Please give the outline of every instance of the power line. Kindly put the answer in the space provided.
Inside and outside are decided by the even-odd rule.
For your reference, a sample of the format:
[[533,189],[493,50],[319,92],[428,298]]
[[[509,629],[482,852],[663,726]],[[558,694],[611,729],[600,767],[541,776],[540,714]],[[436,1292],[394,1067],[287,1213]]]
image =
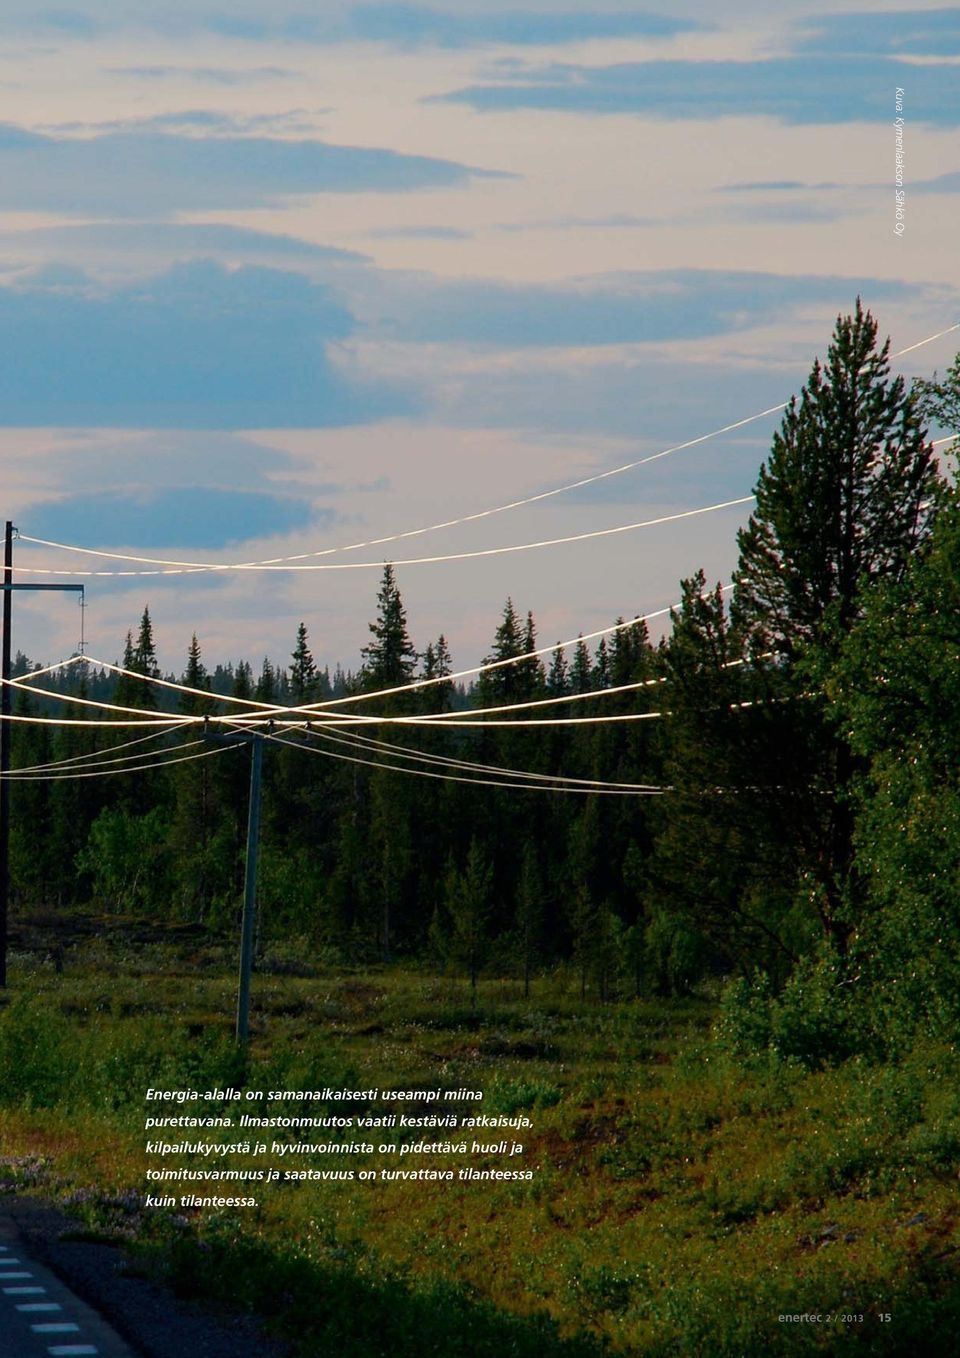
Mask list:
[[[562,694],[554,696],[480,708],[470,707],[469,712],[473,717],[562,705],[631,692],[636,692],[643,688],[660,686],[670,682],[666,675],[582,692]],[[775,653],[767,652],[748,659],[740,658],[724,663],[718,667],[723,670],[739,667],[755,661],[774,658]],[[421,714],[433,724],[441,724],[455,719],[461,713],[457,711]],[[372,723],[380,721],[378,717],[366,717],[366,721]],[[563,649],[559,643],[553,650]],[[411,715],[410,721],[417,719]]]
[[[288,706],[224,697],[222,701],[239,702],[247,701],[249,710],[229,718],[211,714],[209,720],[219,724],[228,721],[243,722],[271,717],[284,720],[295,714],[319,717],[332,723],[343,716],[339,708],[360,702],[419,691],[440,684],[450,683],[476,674],[487,673],[548,655],[556,651],[632,628],[671,613],[681,605],[673,604],[664,608],[646,613],[564,641],[537,648],[517,656],[487,662],[442,676],[412,681],[407,684],[320,701],[316,703]],[[222,696],[171,681],[156,680],[113,663],[91,658],[90,662],[108,671],[124,675],[144,683],[155,683],[176,691],[219,701]],[[168,718],[183,724],[206,719],[167,714]],[[357,723],[407,720],[398,718],[367,717],[358,719]],[[721,593],[730,592],[734,585],[719,586]]]
[[[7,775],[4,781],[12,782],[21,781],[60,781],[104,777],[151,770],[177,764],[190,762],[224,752],[233,746],[219,746],[212,749],[208,749],[194,754],[150,762],[123,768],[98,769],[91,771],[72,771],[60,774],[52,773],[41,775],[32,774],[19,780],[15,772]],[[157,751],[157,755],[165,754],[167,751]],[[193,744],[201,742],[189,742]]]
[[[681,604],[673,604],[666,607],[639,615],[629,620],[622,620],[612,625],[551,645],[537,648],[517,656],[488,662],[435,678],[416,680],[404,685],[398,685],[366,693],[358,693],[315,703],[273,709],[277,715],[296,713],[320,714],[332,708],[338,709],[363,701],[418,691],[443,683],[452,683],[463,678],[496,670],[548,655],[554,651],[613,634],[672,613]],[[722,594],[733,589],[733,584],[720,587]]]
[[2,714],[1,721],[13,725],[21,724],[77,727],[89,729],[107,728],[140,729],[147,727],[166,727],[176,715],[170,713],[140,720],[117,719],[48,717],[14,714]]
[[[240,699],[227,695],[213,695],[208,691],[166,680],[154,679],[113,663],[90,658],[90,662],[108,671],[185,694],[202,697],[212,701],[247,704],[247,711],[235,714],[232,720],[251,720],[273,716],[281,720],[293,714],[305,714],[332,722],[341,715],[339,710],[327,711],[360,702],[422,690],[440,684],[453,683],[463,678],[500,669],[544,656],[550,653],[634,627],[671,613],[680,604],[673,604],[664,608],[646,613],[570,639],[501,660],[487,662],[446,675],[412,681],[407,684],[320,701],[315,703],[284,706],[253,699]],[[183,724],[204,719],[168,714],[170,718]],[[208,720],[220,723],[228,719],[212,714]],[[729,592],[733,585],[721,586],[722,592]]]
[[[0,683],[36,696],[97,709],[132,714],[141,713],[144,709],[125,705],[105,702],[76,695],[65,694],[54,690],[33,687],[19,680],[4,680],[0,679]],[[164,713],[166,720],[174,724],[197,724],[203,717],[182,714]],[[148,676],[139,676],[149,683],[155,682]]]
[[[9,771],[16,774],[29,773],[51,769],[57,769],[75,765],[84,767],[101,762],[107,763],[124,761],[112,759],[103,759],[105,755],[115,755],[117,751],[141,745],[153,740],[161,739],[179,728],[172,725],[143,737],[98,751],[89,751],[59,760],[30,766],[22,766]],[[140,758],[138,755],[125,757],[131,759]],[[176,748],[187,748],[186,744]],[[187,742],[192,745],[200,742]]]
[[61,670],[82,662],[87,662],[89,658],[82,654],[75,654],[67,659],[56,662],[50,665],[40,667],[16,677],[16,682],[21,682]]
[[660,791],[634,791],[606,788],[575,788],[563,786],[548,786],[535,783],[512,783],[504,781],[464,777],[448,773],[435,773],[429,770],[408,768],[401,765],[391,765],[379,760],[372,760],[309,746],[274,735],[265,733],[263,738],[277,744],[285,745],[323,757],[400,773],[408,775],[450,782],[465,783],[476,786],[489,786],[512,790],[539,791],[585,795],[636,796],[652,796],[661,795]]
[[92,662],[106,671],[138,680],[186,695],[200,697],[214,703],[238,704],[246,709],[261,709],[266,713],[284,712],[289,709],[280,708],[274,703],[265,702],[252,698],[240,698],[233,695],[214,693],[208,690],[165,679],[149,677],[114,663],[96,660]]
[[[366,725],[391,725],[477,727],[571,726],[654,720],[672,714],[668,711],[536,719],[479,720],[483,714],[509,713],[550,705],[561,705],[667,683],[667,678],[659,677],[616,687],[470,710],[467,717],[458,712],[395,716],[341,713],[336,705],[405,692],[438,683],[446,683],[468,674],[483,672],[519,663],[574,644],[572,640],[435,679],[418,681],[406,686],[328,700],[318,705],[281,706],[256,702],[260,710],[240,712],[232,715],[186,716],[169,713],[156,714],[177,726],[207,722],[239,728],[279,719],[291,730],[298,725],[289,718],[300,714],[308,722],[320,717],[325,726]],[[579,642],[637,625],[657,615],[650,613],[577,638]],[[95,664],[147,683],[161,682],[108,662],[93,660]],[[161,681],[168,688],[217,700],[221,696],[170,681]],[[88,726],[143,725],[147,722],[62,721],[62,724]],[[30,692],[44,694],[65,702],[83,701],[55,691],[26,689]],[[51,724],[61,724],[57,718],[11,717],[13,721],[45,721]],[[739,657],[720,666],[728,670],[752,662]],[[99,708],[129,712],[142,710],[97,702]],[[747,709],[759,703],[748,701],[728,705],[731,710]],[[768,652],[753,659],[770,659],[774,653]],[[729,591],[733,586],[722,586],[721,591]],[[226,700],[243,703],[242,699],[230,698]]]
[[[522,497],[491,508],[419,528],[359,542],[311,552],[257,561],[237,563],[188,562],[177,559],[165,559],[100,550],[23,535],[20,540],[35,544],[110,559],[181,568],[186,571],[220,571],[237,569],[250,570],[371,547],[407,539],[486,518],[609,479],[705,442],[786,409],[789,402],[781,402],[764,410],[653,454],[589,476],[526,497]],[[931,343],[960,328],[958,322],[890,355],[891,359],[899,358]]]
[[[395,560],[391,564],[397,566],[436,564],[497,556],[580,542],[674,522],[752,502],[756,498],[752,495],[642,521],[553,538],[469,551]],[[169,576],[202,572],[210,568],[107,571],[28,567],[14,568],[37,574],[104,578],[158,576]],[[278,572],[310,572],[370,569],[382,569],[385,563],[380,559],[372,561],[326,563],[306,565],[271,564],[223,567],[232,570]]]
[[593,787],[615,788],[634,791],[658,792],[663,790],[657,785],[642,784],[616,780],[604,780],[548,774],[537,772],[456,759],[420,751],[414,751],[398,744],[365,737],[355,734],[335,735],[328,731],[308,729],[303,734],[341,745],[385,750],[391,752],[391,757],[406,759],[412,762],[430,763],[447,767],[528,779],[536,781],[576,785],[586,789]]
[[[293,707],[279,707],[274,703],[219,694],[170,681],[151,679],[120,666],[98,661],[97,664],[108,670],[186,694],[207,697],[212,701],[238,704],[246,708],[246,712],[234,714],[238,718],[256,715],[249,708],[259,708],[265,716],[301,710]],[[663,676],[579,693],[572,693],[514,704],[469,709],[475,715],[570,703],[633,691],[667,682]],[[338,713],[333,709],[318,711],[311,708],[315,715],[333,722]],[[377,692],[359,695],[347,695],[329,701],[333,703],[347,702],[348,698],[377,697]],[[438,722],[457,715],[456,712],[431,714]],[[452,682],[454,676],[443,676],[427,682],[435,683]],[[381,718],[358,716],[355,721],[377,723]],[[726,663],[722,668],[728,668],[748,663],[741,659]],[[558,643],[549,650],[564,650],[564,643]],[[629,625],[634,625],[640,619],[633,619]],[[518,663],[529,657],[517,657]]]

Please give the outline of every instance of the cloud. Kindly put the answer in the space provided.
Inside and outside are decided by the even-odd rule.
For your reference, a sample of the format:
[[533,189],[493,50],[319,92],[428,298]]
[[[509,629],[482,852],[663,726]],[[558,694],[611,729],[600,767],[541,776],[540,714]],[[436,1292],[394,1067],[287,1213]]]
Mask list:
[[798,180],[772,180],[768,181],[752,181],[738,182],[717,186],[714,191],[720,193],[826,191],[838,190],[849,186],[833,182],[806,183]]
[[[701,24],[650,12],[619,12],[560,10],[549,12],[518,9],[509,10],[483,9],[473,14],[456,14],[411,4],[357,5],[340,32],[346,37],[401,46],[434,46],[456,48],[495,44],[525,46],[581,42],[593,39],[664,38],[700,28]],[[322,19],[315,32],[323,34]]]
[[120,7],[105,0],[88,0],[87,11],[35,11],[26,5],[11,4],[3,26],[12,31],[48,31],[86,39],[108,29],[138,29],[182,37],[203,32],[243,41],[272,41],[326,45],[349,43],[375,43],[400,48],[466,49],[491,45],[526,46],[579,43],[593,39],[665,39],[707,26],[702,23],[650,11],[613,7],[603,10],[520,8],[480,4],[457,11],[407,3],[349,4],[326,3],[311,10],[306,4],[233,4],[211,11],[167,2],[161,7],[142,3]]
[[[248,492],[276,492],[275,476],[283,477],[285,490],[301,465],[291,453],[258,439],[212,430],[168,430],[117,438],[99,431],[80,434],[71,445],[46,454],[44,470],[52,476],[51,484],[64,491],[121,489],[131,495],[162,488],[203,487],[207,489],[238,489]],[[334,493],[336,486],[315,487],[316,493]]]
[[197,428],[340,426],[412,410],[412,400],[387,386],[354,382],[333,358],[332,344],[352,333],[353,317],[326,287],[310,283],[302,274],[251,266],[232,271],[212,263],[179,264],[153,278],[109,290],[91,280],[76,280],[70,288],[32,283],[0,289],[0,346],[6,358],[0,368],[0,417],[6,425],[95,425]]
[[34,257],[69,256],[87,261],[100,260],[112,264],[132,257],[164,262],[214,256],[230,262],[254,259],[327,264],[360,264],[370,258],[358,252],[318,244],[285,234],[262,232],[249,228],[219,223],[120,222],[67,225],[19,231],[0,232],[0,257],[19,261]]
[[928,56],[940,58],[960,55],[960,11],[956,7],[947,9],[914,10],[896,9],[881,11],[811,16],[802,26],[814,30],[794,44],[794,50],[816,53],[843,53],[860,57],[866,54],[887,54]]
[[29,524],[31,535],[58,540],[70,539],[93,547],[121,542],[134,542],[146,549],[167,548],[219,548],[267,535],[290,532],[308,527],[330,527],[338,518],[333,510],[317,509],[297,497],[188,485],[184,487],[153,489],[141,492],[107,491],[84,493],[26,506],[19,516]]
[[510,233],[547,230],[590,229],[642,228],[663,224],[654,218],[625,213],[612,213],[604,216],[590,217],[568,215],[550,219],[531,220],[511,223],[498,223],[495,230]]
[[181,210],[266,207],[295,194],[397,192],[464,184],[474,176],[489,177],[495,173],[440,159],[403,154],[385,149],[334,145],[313,139],[291,140],[263,137],[195,137],[146,131],[112,133],[89,138],[59,138],[26,133],[20,128],[0,128],[0,210],[56,211],[71,215],[167,216]]
[[70,37],[88,39],[96,37],[103,30],[103,25],[89,13],[77,10],[46,8],[35,12],[31,20],[25,18],[20,25],[14,20],[14,26],[28,26],[52,31]]
[[820,275],[789,276],[731,271],[675,270],[609,274],[566,286],[512,285],[491,280],[447,281],[424,276],[379,274],[371,278],[372,289],[354,303],[369,333],[391,340],[494,345],[507,348],[601,346],[702,337],[737,331],[779,317],[801,305],[867,293],[880,297],[900,296],[907,285]]
[[108,75],[144,80],[188,79],[202,83],[224,86],[237,86],[255,82],[296,78],[300,73],[294,69],[272,66],[241,68],[159,65],[108,67],[104,73]]
[[[453,426],[524,429],[545,438],[611,438],[627,441],[630,457],[611,455],[610,465],[657,451],[783,401],[803,382],[809,369],[798,368],[795,387],[781,369],[764,366],[763,362],[685,361],[615,354],[602,363],[550,363],[535,359],[516,366],[500,365],[459,379],[448,375],[440,393],[436,418]],[[697,505],[749,491],[779,417],[773,416],[732,436],[645,466],[633,476],[618,477],[576,493],[572,498],[585,503],[632,501],[638,493],[647,501]]]
[[427,103],[463,103],[478,111],[552,110],[583,114],[639,114],[655,120],[769,116],[791,125],[816,125],[857,121],[886,122],[892,120],[893,90],[911,75],[911,120],[946,126],[960,125],[960,84],[954,64],[929,63],[918,69],[882,56],[867,56],[855,60],[846,56],[787,56],[758,61],[663,61],[594,66],[555,63],[525,70],[522,74],[493,84],[474,85],[426,98]]
[[725,204],[718,211],[718,218],[751,224],[765,222],[791,224],[836,222],[862,209],[862,203],[844,206],[834,203],[801,202],[791,198],[784,201],[772,202],[741,201]]
[[955,193],[960,192],[960,171],[953,171],[925,180],[915,181],[910,184],[910,191],[921,193]]
[[473,233],[462,229],[439,225],[430,225],[416,226],[408,225],[373,229],[365,233],[369,238],[384,239],[424,239],[447,240],[466,240],[473,239]]

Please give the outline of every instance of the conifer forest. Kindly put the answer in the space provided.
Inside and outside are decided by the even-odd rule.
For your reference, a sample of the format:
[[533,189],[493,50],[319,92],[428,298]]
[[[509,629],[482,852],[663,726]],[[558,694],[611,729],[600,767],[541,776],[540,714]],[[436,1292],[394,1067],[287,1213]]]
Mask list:
[[[234,935],[242,896],[249,771],[248,747],[204,746],[204,729],[84,727],[110,704],[133,719],[278,710],[257,728],[265,734],[256,947],[299,938],[306,953],[344,967],[400,960],[460,978],[515,977],[528,991],[551,967],[568,966],[582,997],[598,1002],[689,993],[706,982],[722,985],[728,1021],[744,1043],[775,1046],[813,1065],[863,1051],[885,1054],[922,1033],[954,1039],[960,1032],[960,728],[950,715],[960,703],[960,507],[954,466],[938,436],[960,422],[960,361],[940,380],[909,383],[894,375],[874,317],[860,307],[838,319],[824,357],[789,404],[760,473],[730,586],[707,579],[693,557],[669,618],[649,626],[638,607],[603,635],[551,650],[517,588],[492,624],[482,672],[460,679],[445,638],[412,634],[397,572],[385,563],[360,669],[344,670],[302,621],[284,658],[248,656],[211,664],[188,621],[157,617],[148,599],[126,638],[119,675],[82,661],[16,690],[15,717],[69,715],[76,725],[13,724],[11,878],[14,910],[82,908]],[[154,627],[185,631],[182,672],[160,674]],[[66,760],[101,773],[112,756],[117,776],[44,777],[44,767]],[[14,678],[45,662],[18,654]]]

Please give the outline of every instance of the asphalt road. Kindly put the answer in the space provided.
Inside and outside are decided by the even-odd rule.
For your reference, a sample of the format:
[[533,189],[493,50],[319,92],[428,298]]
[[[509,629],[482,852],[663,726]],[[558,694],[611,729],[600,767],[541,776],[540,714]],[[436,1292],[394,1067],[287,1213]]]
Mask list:
[[[267,1337],[257,1317],[185,1300],[144,1276],[117,1248],[78,1233],[77,1224],[53,1205],[32,1197],[12,1195],[0,1200],[0,1313],[0,1358],[289,1358],[285,1346]],[[33,1327],[50,1324],[76,1326],[68,1330],[40,1330]],[[36,1304],[58,1308],[42,1311],[18,1309]],[[12,1292],[7,1289],[20,1287],[41,1288],[39,1292]]]
[[0,1358],[141,1358],[140,1354],[129,1347],[103,1319],[31,1255],[11,1218],[0,1212]]

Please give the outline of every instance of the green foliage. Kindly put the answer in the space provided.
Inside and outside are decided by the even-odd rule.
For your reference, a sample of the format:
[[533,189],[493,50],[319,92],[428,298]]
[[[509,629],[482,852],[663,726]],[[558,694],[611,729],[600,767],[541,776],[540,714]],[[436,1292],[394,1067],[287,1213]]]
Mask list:
[[386,564],[384,570],[378,600],[378,611],[376,620],[368,626],[373,639],[362,651],[365,658],[364,675],[365,686],[372,690],[403,685],[409,682],[418,656],[407,632],[406,614],[391,564]]
[[472,1002],[476,1002],[477,980],[489,946],[488,924],[491,905],[493,871],[476,839],[471,841],[463,870],[458,870],[453,863],[449,866],[445,885],[444,902],[447,930],[442,945],[449,960],[463,969],[470,978]]
[[[0,1108],[7,1179],[71,1202],[89,1231],[133,1236],[137,1268],[157,1268],[181,1295],[262,1313],[299,1358],[330,1349],[354,1358],[374,1352],[541,1358],[773,1353],[950,1352],[956,1330],[956,1158],[960,1151],[960,1057],[947,1045],[922,1045],[885,1065],[857,1057],[816,1070],[774,1051],[748,1068],[723,1058],[704,1032],[712,1011],[700,1000],[581,1005],[545,977],[535,1010],[497,980],[480,980],[480,1009],[472,1013],[450,984],[397,968],[345,975],[259,974],[255,979],[255,1041],[245,1062],[230,1038],[233,961],[196,942],[144,945],[113,927],[112,944],[78,945],[62,977],[35,961],[28,979],[31,994],[0,1008]],[[191,1221],[143,1205],[143,1088],[313,1088],[325,1085],[482,1088],[482,1112],[529,1117],[522,1163],[537,1167],[533,1183],[423,1192],[421,1185],[317,1183],[276,1187],[251,1212],[207,1212]],[[786,1326],[779,1316],[812,1310],[864,1314],[863,1322],[844,1327]],[[768,1017],[773,988],[757,986],[758,1011]],[[18,958],[13,985],[25,982]]]
[[857,803],[856,848],[871,907],[856,938],[855,952],[879,1037],[896,1048],[911,1044],[920,1035],[951,1035],[960,1029],[960,918],[957,907],[960,878],[960,746],[955,723],[945,718],[960,702],[957,644],[960,637],[960,512],[955,493],[941,508],[928,547],[914,559],[904,581],[879,584],[865,603],[864,617],[848,639],[832,685],[837,714],[864,766],[855,788]]
[[709,951],[705,940],[686,916],[661,908],[654,908],[643,933],[643,968],[653,979],[655,989],[661,994],[688,994],[693,985],[705,972]]
[[[535,619],[508,599],[495,626],[487,670],[471,689],[457,685],[443,634],[423,651],[423,676],[443,683],[385,700],[384,717],[561,699],[550,712],[664,719],[543,727],[508,721],[482,730],[439,724],[304,732],[301,749],[272,741],[265,755],[259,894],[261,946],[304,940],[307,968],[328,957],[350,966],[406,956],[470,977],[472,1027],[482,975],[523,980],[523,993],[568,984],[592,1003],[711,991],[719,974],[770,979],[729,988],[720,1029],[732,1050],[814,1069],[858,1052],[896,1056],[922,1039],[955,1040],[960,1028],[960,726],[944,717],[960,707],[960,507],[941,482],[923,424],[928,415],[955,424],[959,365],[941,382],[911,389],[893,375],[873,317],[860,306],[838,320],[825,358],[789,407],[758,479],[756,509],[742,535],[733,602],[699,570],[684,580],[668,636],[654,650],[643,622],[620,626],[592,652],[584,641],[540,664]],[[234,754],[73,782],[18,781],[12,789],[13,902],[17,910],[100,901],[113,911],[199,927],[213,938],[234,926],[242,889],[247,803],[247,760]],[[216,712],[228,692],[283,706],[333,693],[300,622],[288,669],[264,660],[258,683],[246,660],[207,672],[196,636],[187,648],[185,714]],[[359,698],[409,682],[418,660],[393,567],[385,566],[360,674],[334,673],[336,697]],[[83,664],[50,682],[64,694],[147,710],[162,705],[153,622],[146,607],[125,646],[121,680]],[[24,724],[13,733],[15,767],[84,757],[124,738],[79,725],[54,733]],[[536,775],[595,781],[599,793],[547,790]],[[179,736],[149,735],[143,750],[173,750]],[[633,782],[662,796],[604,796]]]
[[78,867],[92,875],[95,893],[118,912],[142,910],[165,912],[169,898],[168,877],[170,862],[165,843],[166,815],[162,808],[155,807],[141,816],[120,809],[105,808],[91,826],[88,844],[78,857]]
[[303,621],[298,625],[295,648],[291,656],[290,679],[290,691],[295,703],[302,704],[308,702],[314,697],[318,673],[316,664],[309,645],[307,627]]
[[811,645],[824,645],[833,626],[845,635],[859,614],[863,592],[874,579],[898,579],[929,531],[938,478],[918,393],[907,390],[903,377],[889,378],[889,341],[877,348],[878,324],[858,301],[853,315],[838,318],[824,366],[816,362],[799,400],[792,399],[756,487],[757,507],[739,538],[740,559],[736,575],[735,614],[756,652],[777,647],[793,657]]
[[723,990],[715,1033],[719,1047],[744,1060],[765,1054],[776,1060],[795,1061],[808,1070],[840,1062],[859,1049],[863,1039],[855,1007],[859,996],[847,962],[824,944],[815,955],[801,960],[779,993],[775,993],[765,972],[758,973],[751,981],[744,977],[735,978]]

